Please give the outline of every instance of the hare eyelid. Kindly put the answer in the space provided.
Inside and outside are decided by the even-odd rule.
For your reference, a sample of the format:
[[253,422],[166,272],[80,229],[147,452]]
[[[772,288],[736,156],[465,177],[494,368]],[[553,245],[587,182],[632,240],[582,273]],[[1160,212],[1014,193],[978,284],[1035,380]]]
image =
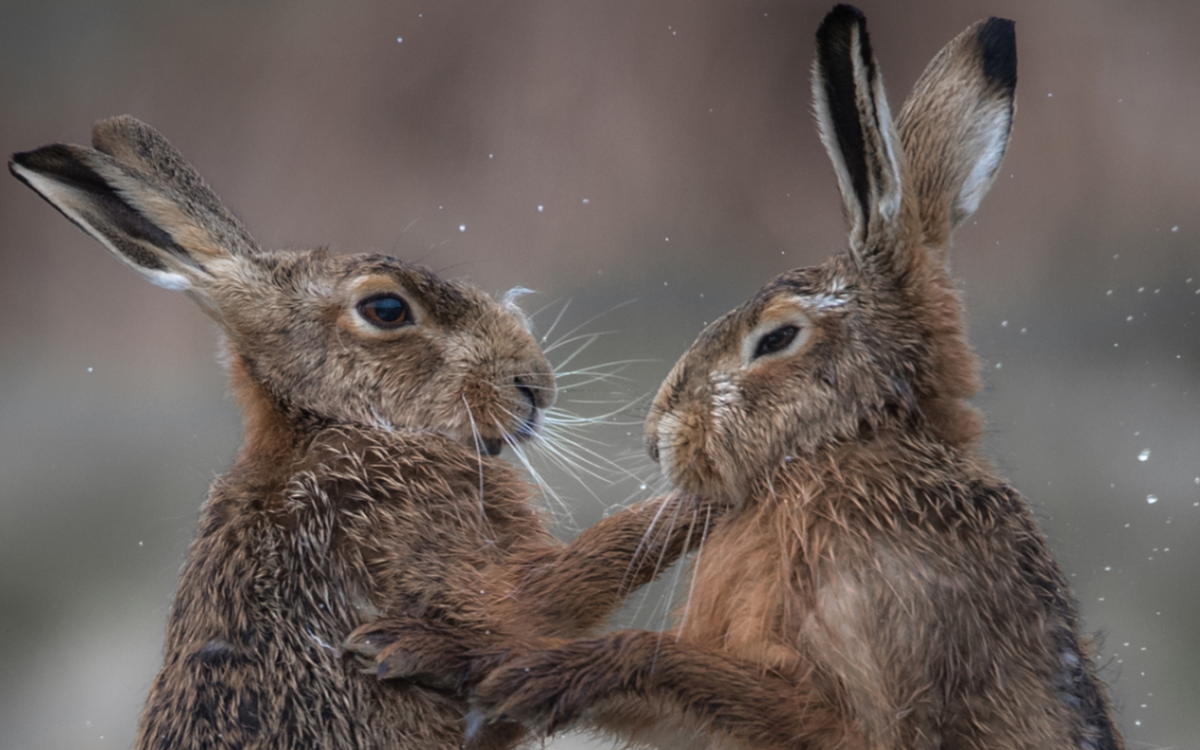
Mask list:
[[762,322],[749,332],[743,340],[742,349],[742,366],[752,366],[758,359],[786,354],[799,350],[808,339],[811,332],[811,320],[799,311]]
[[791,323],[786,323],[759,337],[754,354],[754,359],[770,354],[776,353],[786,349],[800,332],[800,327]]

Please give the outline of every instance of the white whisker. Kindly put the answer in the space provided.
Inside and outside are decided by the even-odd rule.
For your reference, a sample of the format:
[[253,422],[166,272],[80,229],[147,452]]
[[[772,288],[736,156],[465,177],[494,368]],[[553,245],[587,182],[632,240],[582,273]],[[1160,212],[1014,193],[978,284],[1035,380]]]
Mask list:
[[482,450],[483,446],[482,439],[479,433],[471,407],[464,394],[462,399],[468,418],[471,428],[476,450],[476,455],[478,463],[479,481],[479,510],[480,518],[483,519],[486,515],[484,500],[484,470],[482,456]]

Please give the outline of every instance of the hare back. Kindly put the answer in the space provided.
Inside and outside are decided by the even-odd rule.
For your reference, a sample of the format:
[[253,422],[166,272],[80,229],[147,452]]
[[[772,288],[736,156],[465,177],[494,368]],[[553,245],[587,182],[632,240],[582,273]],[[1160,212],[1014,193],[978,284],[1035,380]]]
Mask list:
[[[343,658],[341,644],[353,629],[386,609],[485,608],[508,593],[492,570],[515,551],[552,542],[530,505],[528,487],[508,464],[475,454],[447,438],[432,434],[339,428],[318,433],[281,496],[265,495],[238,483],[236,474],[218,479],[202,512],[199,534],[192,545],[169,621],[165,662],[151,690],[139,733],[138,748],[239,747],[255,744],[281,748],[342,747],[460,747],[466,708],[461,700],[404,682],[384,682],[358,671]],[[515,739],[512,727],[496,727],[483,741],[503,746]]]

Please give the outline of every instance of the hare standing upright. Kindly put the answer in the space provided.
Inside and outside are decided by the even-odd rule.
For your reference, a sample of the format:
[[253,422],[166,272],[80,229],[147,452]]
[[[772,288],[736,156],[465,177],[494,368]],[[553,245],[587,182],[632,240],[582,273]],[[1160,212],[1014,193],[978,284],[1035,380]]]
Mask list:
[[[507,463],[493,458],[504,444],[533,437],[556,393],[551,369],[520,316],[471,287],[441,279],[424,269],[381,255],[331,257],[322,251],[263,251],[179,153],[154,129],[128,116],[98,122],[93,131],[94,149],[58,144],[13,156],[11,171],[140,274],[163,287],[185,291],[221,326],[233,388],[244,415],[244,442],[229,473],[214,481],[169,619],[164,663],[149,693],[137,740],[137,748],[303,748],[456,749],[462,745],[465,703],[449,694],[401,682],[381,682],[344,660],[341,644],[355,627],[385,612],[408,612],[428,620],[544,635],[582,635],[610,614],[627,590],[651,578],[662,561],[679,555],[688,528],[675,522],[700,506],[681,494],[612,516],[565,547],[553,542],[530,505],[531,489]],[[483,745],[504,748],[520,736],[513,725],[484,729]]]
[[[951,230],[973,212],[993,180],[1008,141],[1017,76],[1013,23],[996,18],[970,26],[931,62],[893,125],[862,14],[838,5],[819,28],[813,86],[822,139],[833,161],[849,228],[849,251],[820,266],[785,272],[705,330],[672,370],[654,400],[647,423],[647,448],[676,486],[733,505],[700,548],[685,617],[674,632],[623,631],[597,639],[558,643],[529,639],[507,660],[499,649],[479,659],[489,667],[474,692],[483,714],[525,721],[551,729],[578,721],[634,741],[677,747],[705,737],[711,745],[776,748],[956,748],[1112,750],[1123,745],[1065,578],[1023,498],[997,475],[978,452],[979,419],[965,400],[977,390],[975,367],[946,260]],[[401,647],[384,661],[404,666]],[[433,646],[415,635],[407,641],[424,650]]]

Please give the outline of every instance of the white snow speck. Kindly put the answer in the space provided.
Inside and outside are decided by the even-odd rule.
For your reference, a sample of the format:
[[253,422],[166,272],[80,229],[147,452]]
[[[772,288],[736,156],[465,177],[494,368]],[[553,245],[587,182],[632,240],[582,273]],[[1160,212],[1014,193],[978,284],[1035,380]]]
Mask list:
[[1001,322],[1001,327],[1006,327],[1008,326],[1008,322],[1009,321],[1005,320]]
[[403,38],[401,37],[397,37],[396,39],[397,43],[401,43],[403,42]]
[[1147,461],[1150,456],[1151,451],[1148,448],[1141,451],[1138,455],[1138,460],[1143,462]]
[[466,228],[465,224],[460,224],[458,228],[460,232],[465,232]]
[[1158,499],[1154,494],[1149,494],[1146,499],[1148,504],[1155,504]]
[[93,373],[94,371],[94,367],[90,366],[86,368],[88,373]]
[[544,205],[540,204],[537,206],[537,210],[539,213],[544,212]]
[[1171,228],[1171,232],[1173,233],[1177,233],[1179,231],[1179,227],[1176,225]]

